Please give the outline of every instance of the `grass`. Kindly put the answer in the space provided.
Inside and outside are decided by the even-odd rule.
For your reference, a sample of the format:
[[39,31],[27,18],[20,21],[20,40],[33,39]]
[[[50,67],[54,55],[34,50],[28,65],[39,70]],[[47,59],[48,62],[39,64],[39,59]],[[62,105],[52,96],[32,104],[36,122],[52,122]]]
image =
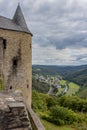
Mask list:
[[73,128],[70,126],[57,126],[53,124],[42,119],[41,120],[41,121],[45,128],[45,130],[79,130],[74,128]]
[[0,92],[3,88],[3,86],[1,78],[0,81]]
[[[64,88],[59,88],[57,94],[56,92],[56,96],[60,95],[64,90]],[[60,80],[60,84],[62,85],[66,85],[66,81],[64,80]]]
[[70,82],[69,85],[69,89],[66,95],[71,96],[75,94],[75,93],[79,91],[80,86],[72,82]]
[[77,95],[78,96],[83,98],[87,98],[87,87],[85,87],[85,88],[79,91]]
[[59,93],[60,93],[65,89],[63,88],[59,88],[58,94]]
[[60,84],[62,85],[66,85],[66,80],[60,80]]
[[64,88],[59,88],[57,93],[56,94],[57,97],[59,95],[63,92]]
[[[79,91],[80,86],[72,82],[71,82],[67,85],[69,85],[69,89],[67,93],[66,94],[67,96],[71,96],[75,94],[75,93]],[[57,93],[55,94],[57,95],[61,94],[61,92],[65,89],[63,88],[59,88]],[[66,80],[61,80],[60,83],[62,85],[66,85],[67,80],[66,82]]]
[[0,83],[0,92],[2,89],[2,85]]

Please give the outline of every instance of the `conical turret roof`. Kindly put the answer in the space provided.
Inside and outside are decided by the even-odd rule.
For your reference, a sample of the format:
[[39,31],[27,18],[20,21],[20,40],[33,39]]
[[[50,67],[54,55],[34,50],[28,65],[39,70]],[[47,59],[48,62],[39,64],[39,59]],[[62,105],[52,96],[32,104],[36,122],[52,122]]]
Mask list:
[[19,4],[18,5],[16,11],[13,18],[13,21],[18,25],[25,31],[29,31],[27,25],[23,14]]
[[1,16],[0,17],[0,29],[6,29],[10,30],[23,32],[28,33],[32,36],[33,36],[31,32],[29,30],[26,23],[24,16],[20,7],[20,5],[18,5],[15,13],[13,19],[9,19],[5,17]]

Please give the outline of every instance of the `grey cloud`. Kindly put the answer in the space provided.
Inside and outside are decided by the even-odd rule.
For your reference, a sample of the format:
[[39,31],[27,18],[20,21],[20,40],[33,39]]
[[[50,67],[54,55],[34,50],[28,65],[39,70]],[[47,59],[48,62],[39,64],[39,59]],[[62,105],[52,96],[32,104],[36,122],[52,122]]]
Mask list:
[[[46,46],[50,46],[50,45],[54,46],[57,50],[62,49],[60,50],[67,48],[83,48],[83,47],[87,48],[87,7],[87,1],[84,5],[84,2],[80,0],[55,0],[52,2],[45,0],[44,1],[40,0],[26,0],[22,1],[22,0],[20,4],[22,7],[23,12],[29,28],[32,33],[34,34],[33,39],[33,44],[38,44],[38,45],[43,47]],[[12,18],[13,16],[18,3],[18,0],[3,0],[0,4],[0,14],[4,16]],[[80,57],[77,57],[76,61],[80,61]],[[84,54],[83,57],[85,57]],[[35,51],[34,53],[36,53]]]
[[84,33],[77,33],[75,34],[69,34],[69,35],[65,37],[64,35],[59,37],[60,36],[55,35],[57,36],[51,37],[53,36],[45,37],[41,37],[41,35],[36,37],[36,40],[34,37],[34,39],[36,42],[37,43],[41,46],[47,46],[52,45],[56,47],[56,49],[63,49],[69,47],[70,48],[74,48],[78,47],[79,48],[83,47],[87,47],[87,40],[86,36],[87,38],[87,33],[83,34]]
[[12,1],[8,0],[2,0],[2,2],[0,4],[0,15],[1,15],[5,16],[9,18],[9,17],[12,18],[13,16],[13,14],[17,6],[18,2],[17,0]]
[[[33,26],[34,24],[35,28],[32,27],[31,29],[33,30],[34,34],[34,39],[37,39],[37,43],[42,46],[46,46],[45,45],[49,46],[50,44],[54,45],[57,49],[63,49],[67,47],[87,47],[85,40],[87,36],[87,31],[86,33],[87,27],[87,22],[86,24],[87,18],[87,17],[85,14],[85,12],[83,6],[79,7],[78,5],[78,1],[72,0],[71,4],[67,4],[69,3],[68,0],[63,0],[61,1],[57,1],[53,3],[46,2],[42,2],[42,4],[34,11],[31,10],[30,14],[31,13],[30,17],[31,21],[31,26],[33,20]],[[38,38],[36,35],[36,34],[39,35],[39,40]],[[60,33],[63,34],[61,38]],[[34,42],[32,43],[35,43],[35,40],[33,40]],[[41,41],[42,38],[42,43]],[[83,32],[85,33],[82,33]]]
[[76,61],[82,61],[84,59],[82,58],[87,58],[87,54],[83,54],[85,55],[81,55],[77,56]]

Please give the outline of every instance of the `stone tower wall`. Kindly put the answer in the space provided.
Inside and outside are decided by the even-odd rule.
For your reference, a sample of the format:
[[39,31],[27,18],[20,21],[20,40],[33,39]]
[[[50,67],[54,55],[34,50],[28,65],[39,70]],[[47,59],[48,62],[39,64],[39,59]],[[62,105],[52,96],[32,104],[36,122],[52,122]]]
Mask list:
[[4,85],[4,90],[15,89],[21,89],[25,98],[26,102],[31,106],[31,95],[32,77],[32,62],[31,64],[32,56],[32,44],[31,46],[32,41],[32,37],[31,35],[27,33],[14,31],[8,30],[6,30],[0,29],[0,48],[2,48],[0,53],[1,57],[0,62],[0,66],[3,68],[0,68],[1,73],[0,71],[1,76],[0,77],[2,78]]

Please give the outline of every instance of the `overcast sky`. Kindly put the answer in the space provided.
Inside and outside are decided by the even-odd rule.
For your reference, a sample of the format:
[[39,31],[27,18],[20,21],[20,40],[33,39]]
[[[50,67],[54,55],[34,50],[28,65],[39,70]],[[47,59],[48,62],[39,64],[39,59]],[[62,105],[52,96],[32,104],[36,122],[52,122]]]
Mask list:
[[[20,5],[22,9],[24,15],[28,26],[30,30],[33,34],[33,42],[32,40],[33,48],[33,56],[32,61],[33,59],[33,64],[54,65],[78,65],[87,64],[87,0],[19,0],[20,1]],[[15,11],[18,4],[18,0],[4,0],[0,0],[0,15],[2,15],[11,18],[13,17]]]

